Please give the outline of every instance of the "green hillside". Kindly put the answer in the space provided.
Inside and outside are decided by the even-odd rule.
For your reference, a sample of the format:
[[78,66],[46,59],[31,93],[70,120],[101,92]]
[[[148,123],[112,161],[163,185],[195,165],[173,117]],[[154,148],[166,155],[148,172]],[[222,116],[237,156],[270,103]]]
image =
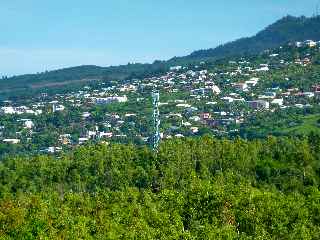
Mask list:
[[0,80],[0,94],[2,95],[9,94],[7,95],[15,94],[18,92],[34,91],[46,88],[65,88],[79,85],[102,80],[106,82],[114,80],[119,81],[132,78],[149,76],[164,72],[164,71],[168,70],[168,66],[163,62],[157,61],[152,64],[130,64],[119,66],[104,67],[94,66],[80,66],[45,72],[35,74],[31,74],[16,76],[10,78],[4,77]]
[[256,54],[260,53],[265,50],[275,48],[290,42],[308,40],[306,39],[320,40],[320,16],[311,18],[303,17],[296,17],[288,16],[276,22],[254,36],[237,40],[212,49],[196,51],[185,57],[176,57],[166,61],[156,61],[151,64],[131,64],[119,66],[106,67],[90,66],[81,66],[40,73],[17,76],[9,78],[3,77],[0,81],[0,95],[8,95],[17,94],[19,91],[23,93],[33,91],[44,88],[62,88],[72,85],[79,85],[98,80],[105,80],[105,81],[130,79],[130,78],[150,76],[166,71],[171,66],[179,64],[184,65],[190,63],[206,60],[215,60],[230,57],[243,55]]
[[195,59],[212,58],[216,59],[234,56],[256,54],[268,49],[272,49],[291,42],[302,41],[310,39],[315,40],[320,40],[320,16],[308,18],[306,17],[300,17],[286,16],[258,33],[254,36],[240,39],[220,46],[216,48],[205,50],[196,51],[182,59]]

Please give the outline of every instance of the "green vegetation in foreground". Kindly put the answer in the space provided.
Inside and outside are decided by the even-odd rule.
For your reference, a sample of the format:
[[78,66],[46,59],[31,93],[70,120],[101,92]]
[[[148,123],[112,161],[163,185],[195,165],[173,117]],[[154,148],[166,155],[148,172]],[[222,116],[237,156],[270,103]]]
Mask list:
[[287,134],[303,135],[307,135],[311,133],[312,132],[316,133],[320,133],[319,123],[320,117],[319,113],[315,115],[307,116],[301,118],[300,120],[302,121],[301,125],[293,127],[290,127],[283,129],[283,132]]
[[264,138],[271,135],[276,136],[304,136],[312,134],[320,134],[320,119],[319,108],[317,107],[315,108],[303,109],[293,108],[286,110],[278,110],[274,112],[263,112],[257,113],[249,118],[247,122],[241,127],[241,131],[240,136],[251,139],[258,138]]
[[172,140],[163,143],[157,157],[147,148],[138,148],[131,145],[91,145],[79,148],[72,153],[58,158],[47,156],[6,158],[0,165],[0,239],[308,239],[313,240],[320,239],[320,136],[314,134],[307,138],[269,138],[265,140],[246,141],[240,139],[232,140],[218,140],[208,137],[196,139]]

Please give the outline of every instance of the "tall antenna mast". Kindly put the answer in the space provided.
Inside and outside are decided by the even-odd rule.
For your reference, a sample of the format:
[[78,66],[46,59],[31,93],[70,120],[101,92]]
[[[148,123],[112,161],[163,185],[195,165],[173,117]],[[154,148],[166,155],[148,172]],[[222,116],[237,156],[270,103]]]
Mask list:
[[159,104],[160,94],[159,96],[159,91],[153,90],[152,94],[153,104],[153,121],[154,127],[153,125],[154,130],[153,141],[153,149],[154,151],[158,151],[158,149],[160,141],[160,119]]

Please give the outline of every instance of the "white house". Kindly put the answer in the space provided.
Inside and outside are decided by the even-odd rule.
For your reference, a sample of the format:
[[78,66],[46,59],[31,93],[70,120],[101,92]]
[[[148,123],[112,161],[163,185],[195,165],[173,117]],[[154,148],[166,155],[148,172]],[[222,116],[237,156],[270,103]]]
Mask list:
[[188,119],[195,122],[198,122],[202,119],[198,116],[193,116]]
[[191,127],[190,129],[193,134],[194,132],[194,134],[199,132],[199,128],[197,127]]
[[244,91],[248,89],[248,84],[244,82],[245,83],[236,83],[232,85],[236,88],[234,89],[236,89],[240,91]]
[[176,107],[183,108],[189,108],[192,106],[188,104],[186,104],[180,103],[182,104],[177,104]]
[[274,104],[279,106],[283,106],[284,101],[281,97],[280,99],[273,99],[271,102],[271,104]]
[[214,85],[210,87],[214,95],[215,94],[220,94],[221,92],[220,88],[218,86]]
[[66,110],[64,109],[66,108],[62,105],[59,105],[53,104],[52,109],[53,112],[62,111]]
[[117,96],[111,96],[113,97],[101,98],[96,98],[96,104],[107,104],[115,102],[122,103],[127,102],[128,100],[126,96],[121,97]]
[[5,143],[12,144],[16,144],[20,143],[20,140],[18,139],[4,139],[3,142]]
[[267,64],[260,64],[260,68],[259,68],[254,71],[260,72],[269,71],[269,65]]
[[83,120],[84,119],[89,117],[92,115],[88,112],[83,112],[82,115]]
[[30,120],[28,120],[24,122],[24,127],[28,129],[32,129],[34,127],[34,123]]
[[248,86],[253,86],[253,87],[257,85],[257,84],[260,79],[258,78],[251,78],[251,79],[245,82]]
[[305,42],[304,40],[304,45],[308,47],[316,47],[317,46],[317,42],[316,42],[312,40],[306,40]]
[[12,107],[1,107],[1,112],[3,112],[5,114],[15,114],[16,112],[14,108]]
[[231,103],[234,101],[234,98],[230,97],[226,96],[228,97],[224,97],[220,99],[224,101],[224,102]]
[[182,134],[176,134],[175,137],[178,138],[184,138],[184,135]]
[[186,122],[182,121],[182,125],[186,127],[189,127],[193,125],[189,122]]
[[110,138],[114,135],[113,134],[112,132],[99,132],[99,138]]
[[80,145],[90,140],[87,138],[79,138],[78,140]]
[[256,100],[254,101],[249,101],[247,102],[250,108],[257,110],[264,109],[269,109],[270,105],[269,102],[268,102],[264,100]]
[[174,67],[170,67],[170,71],[178,71],[182,69],[182,66],[172,66]]

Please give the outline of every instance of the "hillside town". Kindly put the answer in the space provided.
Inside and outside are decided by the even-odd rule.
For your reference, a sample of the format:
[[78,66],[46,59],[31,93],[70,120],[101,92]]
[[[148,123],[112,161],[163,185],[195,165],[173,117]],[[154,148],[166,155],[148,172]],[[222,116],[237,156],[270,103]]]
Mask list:
[[260,112],[267,112],[274,113],[292,108],[303,109],[312,108],[319,105],[320,97],[320,79],[311,79],[311,84],[302,84],[293,80],[291,71],[298,72],[317,64],[315,60],[319,54],[320,42],[308,40],[264,52],[261,56],[230,59],[220,64],[201,62],[187,66],[174,66],[165,74],[142,79],[129,79],[125,81],[108,83],[101,81],[94,87],[89,85],[85,86],[79,91],[51,95],[44,92],[24,102],[5,101],[1,103],[0,138],[2,144],[10,145],[23,146],[29,151],[51,153],[59,152],[90,142],[102,142],[108,144],[112,142],[119,142],[139,144],[149,144],[153,135],[151,91],[156,90],[160,92],[161,139],[167,139],[212,134],[218,137],[236,136],[247,119]]

